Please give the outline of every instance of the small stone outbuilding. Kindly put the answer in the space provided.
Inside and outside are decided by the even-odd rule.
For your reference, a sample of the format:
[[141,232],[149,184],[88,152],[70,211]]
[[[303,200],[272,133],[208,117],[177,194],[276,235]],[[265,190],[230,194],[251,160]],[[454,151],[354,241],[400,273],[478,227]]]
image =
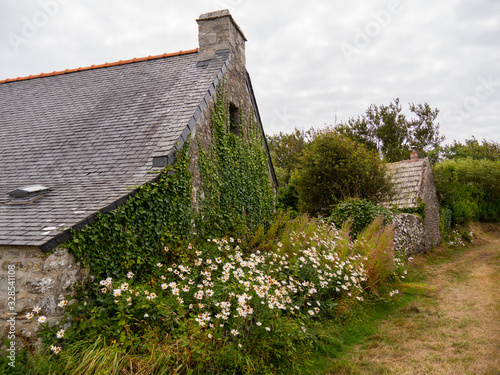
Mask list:
[[[109,212],[124,203],[137,187],[155,180],[162,169],[174,162],[176,153],[194,133],[201,142],[190,142],[192,159],[199,157],[198,147],[204,147],[211,138],[211,110],[219,83],[225,81],[225,90],[232,109],[240,116],[251,117],[262,133],[262,145],[266,148],[265,138],[249,75],[245,66],[245,36],[228,11],[224,10],[201,15],[197,21],[199,26],[199,48],[172,53],[0,81],[0,338],[12,331],[17,335],[29,336],[35,325],[24,317],[36,305],[40,306],[49,319],[54,319],[64,310],[59,305],[84,273],[70,253],[58,247],[70,238],[71,230],[78,230],[93,222],[96,214]],[[193,191],[201,184],[194,172]],[[276,181],[269,157],[270,181]]]
[[429,158],[419,158],[417,153],[413,151],[410,160],[387,164],[395,189],[395,196],[383,205],[391,208],[415,210],[421,205],[425,203],[424,220],[413,214],[405,214],[397,215],[394,221],[395,227],[395,243],[398,250],[404,249],[407,255],[426,252],[440,243],[440,208]]

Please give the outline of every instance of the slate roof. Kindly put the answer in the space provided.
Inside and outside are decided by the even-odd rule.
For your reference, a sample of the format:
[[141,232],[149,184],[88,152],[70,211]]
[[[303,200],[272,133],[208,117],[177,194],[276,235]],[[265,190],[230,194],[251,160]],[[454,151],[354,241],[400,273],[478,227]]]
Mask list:
[[420,200],[424,198],[424,186],[425,170],[429,165],[429,161],[426,159],[416,159],[387,164],[388,170],[391,175],[395,190],[395,194],[392,199],[384,203],[385,206],[391,207],[395,206],[400,209],[403,208],[416,208]]
[[[174,151],[183,144],[214,91],[229,62],[230,51],[219,51],[209,64],[197,64],[197,51],[186,52],[135,61],[121,62],[107,66],[95,66],[74,71],[60,72],[36,78],[0,82],[0,245],[38,246],[43,250],[51,249],[68,238],[65,228],[73,227],[77,229],[87,223],[89,218],[99,211],[105,212],[119,205],[138,186],[155,179],[157,174],[149,173],[173,161]],[[7,193],[25,185],[44,185],[52,190],[29,204],[11,204]]]

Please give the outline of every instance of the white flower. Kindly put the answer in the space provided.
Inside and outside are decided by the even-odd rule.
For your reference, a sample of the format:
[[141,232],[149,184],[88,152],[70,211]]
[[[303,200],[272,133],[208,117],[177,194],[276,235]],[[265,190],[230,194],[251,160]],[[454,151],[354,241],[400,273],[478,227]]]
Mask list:
[[160,268],[164,265],[163,264],[159,262],[155,265]]
[[265,327],[266,331],[271,331],[271,328],[269,327]]
[[232,334],[235,336],[239,334],[239,331],[235,329],[232,329],[231,331],[231,335]]
[[61,338],[64,337],[65,330],[64,329],[60,329],[62,330],[57,331],[56,336],[57,334],[57,338]]
[[124,291],[128,289],[129,285],[128,283],[123,283],[121,286],[121,290],[125,290]]
[[144,318],[148,318],[149,316],[146,312],[144,315]]
[[127,274],[127,278],[129,278],[129,279],[134,277],[135,276],[133,272],[128,272]]
[[169,286],[165,283],[161,284],[161,286],[162,289],[167,289],[168,287]]
[[263,324],[260,322],[256,322],[256,323],[257,326],[261,326]]
[[41,316],[38,318],[38,322],[40,323],[44,323],[46,321],[46,317],[45,316]]
[[213,337],[212,334],[208,333],[210,334],[207,334],[207,337],[210,339]]
[[67,300],[61,300],[58,305],[59,307],[63,307],[67,305],[68,301],[67,303]]
[[41,310],[42,309],[38,306],[35,306],[32,311],[35,312],[40,312]]
[[31,312],[26,314],[26,318],[29,320],[33,318],[34,314]]
[[113,295],[114,297],[122,295],[121,294],[122,290],[120,289],[114,289],[113,291]]
[[53,345],[52,344],[51,349],[54,353],[54,354],[58,354],[61,350],[61,347],[58,347]]

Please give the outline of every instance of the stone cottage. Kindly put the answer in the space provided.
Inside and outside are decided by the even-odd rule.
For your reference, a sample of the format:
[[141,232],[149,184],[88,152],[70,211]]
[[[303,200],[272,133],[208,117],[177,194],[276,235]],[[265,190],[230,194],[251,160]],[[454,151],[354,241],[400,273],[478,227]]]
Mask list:
[[[32,327],[23,317],[35,304],[41,306],[47,316],[53,316],[63,311],[58,304],[83,274],[72,255],[57,247],[69,239],[71,229],[78,230],[92,222],[98,212],[106,213],[121,205],[134,191],[133,187],[144,185],[156,178],[155,173],[174,162],[175,154],[190,136],[196,135],[203,145],[210,137],[211,108],[218,83],[223,80],[233,115],[252,117],[261,129],[265,148],[265,138],[250,79],[245,67],[245,36],[228,11],[224,10],[201,15],[197,21],[199,26],[199,49],[147,57],[0,81],[0,333],[15,332],[27,335]],[[192,154],[196,157],[198,142],[191,142]],[[269,157],[269,171],[275,183],[274,171]],[[201,183],[194,178],[193,191]],[[239,114],[241,108],[252,109]]]
[[404,248],[407,255],[426,252],[439,243],[440,239],[440,209],[430,163],[428,158],[419,158],[417,151],[411,151],[410,160],[387,164],[395,189],[395,196],[384,204],[388,207],[394,207],[398,209],[418,210],[419,206],[425,205],[424,219],[414,214],[405,214],[397,215],[395,219],[395,240],[397,249]]

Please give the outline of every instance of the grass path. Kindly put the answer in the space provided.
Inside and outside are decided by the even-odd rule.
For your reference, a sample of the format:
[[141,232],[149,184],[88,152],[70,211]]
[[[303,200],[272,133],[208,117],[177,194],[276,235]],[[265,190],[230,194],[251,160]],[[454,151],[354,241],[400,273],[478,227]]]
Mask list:
[[382,322],[376,333],[370,336],[348,353],[333,361],[329,374],[451,374],[455,375],[466,374],[500,374],[500,231],[479,234],[479,244],[460,249],[451,250],[439,247],[430,254],[416,259],[412,278],[409,288],[419,288],[423,291],[415,299]]

